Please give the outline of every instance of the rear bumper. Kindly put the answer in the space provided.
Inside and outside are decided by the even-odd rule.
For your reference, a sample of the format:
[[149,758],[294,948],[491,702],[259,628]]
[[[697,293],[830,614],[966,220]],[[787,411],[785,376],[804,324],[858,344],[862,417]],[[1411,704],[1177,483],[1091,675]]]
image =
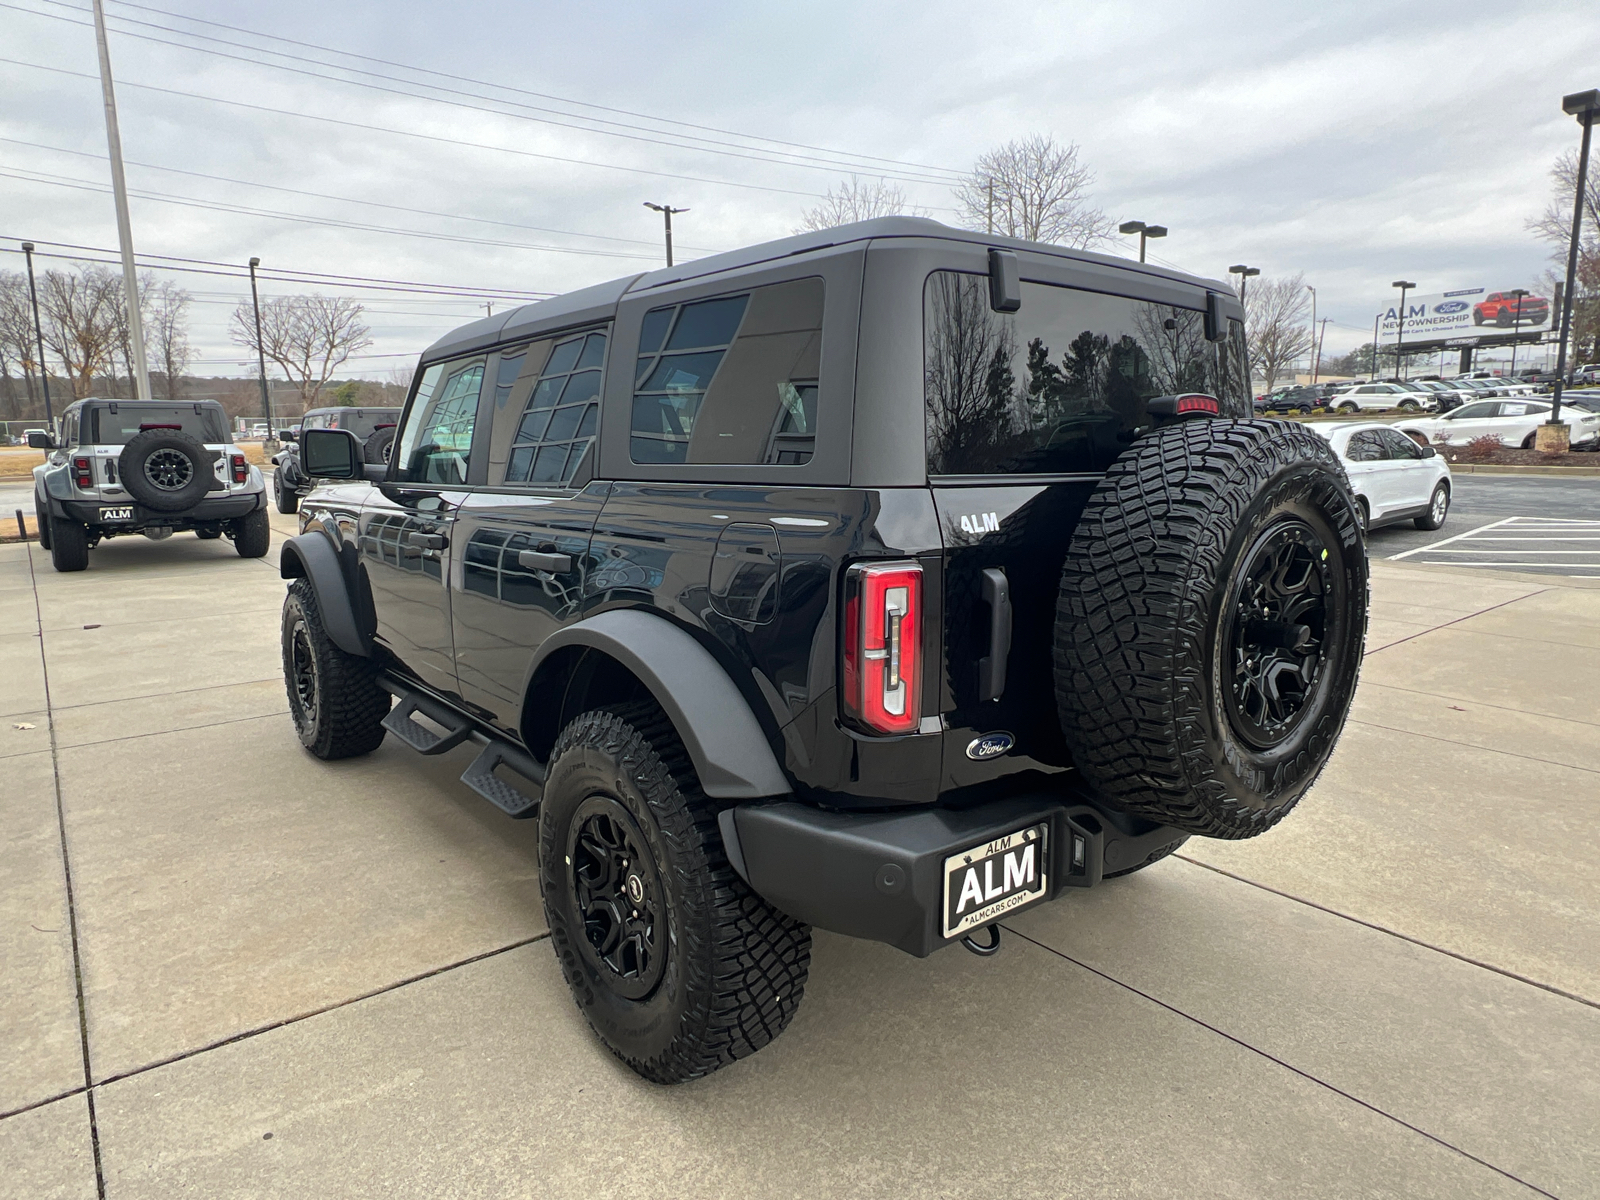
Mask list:
[[[255,492],[208,496],[192,508],[176,513],[160,512],[132,501],[68,500],[50,499],[52,514],[83,523],[110,533],[135,532],[148,527],[161,527],[181,530],[242,517],[265,506],[265,493]],[[100,509],[112,507],[128,507],[132,509],[132,521],[101,522]]]
[[1048,825],[1045,903],[1071,889],[1095,886],[1106,872],[1131,868],[1185,836],[1178,831],[1107,812],[1072,795],[1041,793],[1010,798],[966,810],[934,809],[888,813],[841,813],[790,801],[748,803],[725,811],[718,818],[731,862],[754,890],[779,909],[818,928],[891,945],[921,958],[962,938],[941,936],[945,859],[1040,822]]

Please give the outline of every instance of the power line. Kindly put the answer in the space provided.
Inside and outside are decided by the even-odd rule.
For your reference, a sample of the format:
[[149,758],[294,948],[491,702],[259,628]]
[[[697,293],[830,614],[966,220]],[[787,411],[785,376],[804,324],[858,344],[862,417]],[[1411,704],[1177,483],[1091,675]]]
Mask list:
[[[355,59],[394,69],[399,69],[570,105],[662,124],[832,155],[841,158],[963,176],[965,172],[929,164],[839,150],[668,118],[574,99],[379,58],[209,20],[124,0],[112,0],[117,7],[125,7],[257,38]],[[202,37],[185,31],[180,36]],[[154,25],[170,32],[179,32],[163,26]],[[45,0],[55,4],[60,0]]]
[[[144,199],[187,207],[280,220],[323,227],[395,235],[403,237],[500,248],[527,250],[649,262],[657,261],[655,255],[507,242],[384,226],[335,218],[317,218],[250,206],[196,200],[143,189],[129,189],[129,194]],[[0,177],[10,178],[53,186],[104,193],[110,189],[93,181],[35,171],[11,171],[0,169]]]
[[[658,244],[654,239],[640,239],[580,232],[415,208],[264,183],[221,176],[129,160],[125,160],[126,165],[235,185],[281,192],[288,194],[403,212],[554,234],[653,247]],[[106,162],[106,154],[75,150],[12,138],[0,137],[0,142]],[[705,247],[684,246],[685,248],[711,254],[718,252]]]
[[[934,178],[905,171],[891,172],[878,168],[869,170],[858,164],[846,165],[834,160],[823,160],[789,151],[763,152],[757,147],[728,148],[728,143],[693,145],[645,135],[660,131],[620,132],[616,129],[596,128],[553,119],[554,116],[571,116],[596,124],[617,126],[621,129],[641,130],[638,126],[591,117],[584,117],[494,97],[487,97],[457,88],[411,80],[396,80],[392,77],[341,64],[332,64],[281,51],[210,37],[128,17],[115,17],[117,21],[250,51],[255,55],[268,54],[321,67],[323,71],[338,70],[387,80],[390,85],[400,83],[528,110],[528,113],[518,113],[406,90],[400,87],[354,79],[343,79],[255,57],[246,57],[207,47],[190,45],[123,29],[116,30],[121,36],[313,78],[464,109],[644,143],[754,161],[814,170],[855,170],[861,173],[911,182],[948,186],[955,180],[941,176]],[[79,26],[87,24],[64,16],[1,2],[0,7]],[[76,11],[82,11],[78,6],[65,3],[61,0],[41,0],[46,3]],[[705,143],[712,140],[686,135],[676,135]],[[773,153],[786,154],[787,158],[773,158]],[[550,115],[538,116],[529,113],[544,113]],[[750,149],[757,153],[743,153]]]
[[[117,83],[119,88],[130,88],[280,116],[284,116],[368,132],[376,132],[453,146],[491,151],[523,157],[635,174],[816,199],[822,198],[820,193],[610,164],[590,159],[579,159],[401,129],[372,125],[316,114],[310,114],[135,82],[119,77]],[[83,79],[98,80],[97,75],[0,56],[0,63]]]

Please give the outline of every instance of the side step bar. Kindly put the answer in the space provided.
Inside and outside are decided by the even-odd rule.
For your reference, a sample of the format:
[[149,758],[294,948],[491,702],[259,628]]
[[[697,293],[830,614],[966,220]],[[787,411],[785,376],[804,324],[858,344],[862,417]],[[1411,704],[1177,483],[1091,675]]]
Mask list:
[[[524,819],[538,816],[546,770],[522,749],[477,727],[469,718],[385,673],[378,679],[381,686],[396,697],[397,703],[381,724],[407,746],[425,755],[443,754],[468,740],[484,747],[460,778],[465,785],[513,818]],[[531,787],[517,787],[493,773],[501,766],[522,777]],[[441,735],[426,728],[410,718],[417,711],[448,731]]]

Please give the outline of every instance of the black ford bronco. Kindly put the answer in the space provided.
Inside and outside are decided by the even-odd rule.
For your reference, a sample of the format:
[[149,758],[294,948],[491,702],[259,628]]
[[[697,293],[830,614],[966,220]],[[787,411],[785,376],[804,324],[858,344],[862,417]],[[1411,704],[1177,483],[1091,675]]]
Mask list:
[[84,399],[65,408],[53,433],[30,432],[29,445],[50,452],[45,463],[33,470],[40,545],[51,552],[54,569],[65,572],[85,570],[90,550],[106,538],[138,534],[157,541],[190,530],[202,539],[230,538],[241,557],[263,557],[270,548],[270,530],[262,474],[232,441],[225,412],[217,401],[163,401]]
[[552,943],[575,999],[604,1044],[647,1079],[676,1083],[760,1049],[786,1027],[804,991],[812,926],[890,944],[917,956],[960,942],[982,953],[998,946],[1002,918],[1159,861],[1190,836],[1250,838],[1280,821],[1316,779],[1338,739],[1356,681],[1367,615],[1367,567],[1357,508],[1327,440],[1292,423],[1251,419],[1241,307],[1223,284],[1099,255],[957,231],[923,219],[887,218],[796,237],[605,284],[464,326],[423,354],[389,464],[373,466],[347,431],[306,430],[301,450],[320,485],[302,503],[302,534],[285,545],[282,651],[292,717],[303,745],[323,759],[369,753],[390,733],[423,754],[480,745],[463,782],[513,817],[538,817],[542,892]]
[[[308,410],[302,418],[300,430],[337,428],[351,431],[362,443],[363,462],[383,465],[389,458],[400,412],[397,408],[365,408],[340,406]],[[275,468],[272,488],[278,512],[289,514],[296,512],[300,499],[311,490],[314,481],[304,472],[297,442],[297,434],[285,431],[279,435],[287,444],[271,458]]]

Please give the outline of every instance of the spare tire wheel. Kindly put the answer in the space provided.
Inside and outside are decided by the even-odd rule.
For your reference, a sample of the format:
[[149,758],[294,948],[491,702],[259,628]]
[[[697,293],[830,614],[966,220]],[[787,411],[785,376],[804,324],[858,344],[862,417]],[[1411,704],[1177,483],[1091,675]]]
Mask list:
[[1368,603],[1368,572],[1357,505],[1327,439],[1296,424],[1265,421],[1191,420],[1150,433],[1123,454],[1096,486],[1072,539],[1063,569],[1054,644],[1058,709],[1068,747],[1090,786],[1118,808],[1188,833],[1234,839],[1258,835],[1279,821],[1311,786],[1332,752],[1349,710],[1362,654]]
[[368,464],[386,464],[389,459],[395,435],[395,427],[389,426],[377,428],[366,441],[363,448],[364,461]]
[[126,445],[119,458],[119,476],[123,486],[133,498],[147,507],[160,512],[179,512],[193,508],[211,489],[215,480],[213,468],[217,455],[181,429],[148,429],[136,434]]

